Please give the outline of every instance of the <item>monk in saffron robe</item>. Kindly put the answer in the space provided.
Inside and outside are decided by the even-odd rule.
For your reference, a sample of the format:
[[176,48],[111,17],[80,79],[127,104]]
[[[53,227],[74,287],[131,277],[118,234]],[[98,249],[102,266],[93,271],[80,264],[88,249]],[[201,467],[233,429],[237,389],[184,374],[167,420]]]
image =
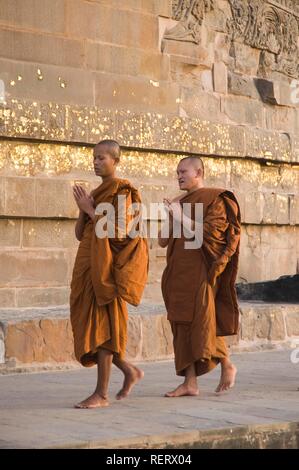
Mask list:
[[[75,358],[85,367],[98,366],[98,378],[95,392],[85,400],[74,406],[78,408],[91,408],[108,406],[108,387],[112,364],[116,365],[124,374],[124,383],[116,398],[121,399],[127,396],[135,383],[143,377],[143,371],[125,360],[128,312],[126,302],[136,306],[140,303],[148,273],[148,247],[146,239],[137,232],[138,236],[130,237],[129,224],[134,222],[130,208],[141,203],[139,192],[129,181],[115,176],[116,167],[120,157],[120,148],[118,142],[108,139],[98,143],[94,149],[94,166],[95,174],[102,177],[102,183],[88,195],[82,186],[77,185],[73,187],[74,196],[80,211],[75,230],[76,236],[80,242],[72,274],[70,300],[70,316],[74,339]],[[109,223],[114,223],[112,237],[109,233],[106,208],[113,208],[114,220],[109,219]],[[106,222],[100,227],[106,229],[104,235],[97,230],[105,214]],[[123,212],[119,208],[119,197],[125,201]],[[105,208],[102,212],[97,210],[101,206]]]
[[[167,317],[172,327],[176,374],[185,377],[184,382],[174,390],[164,394],[168,397],[177,397],[185,395],[198,395],[197,377],[211,371],[219,362],[221,366],[221,377],[216,392],[221,392],[230,388],[234,385],[237,369],[230,361],[224,336],[235,335],[238,331],[239,313],[235,285],[235,281],[238,267],[241,221],[239,205],[233,193],[223,188],[204,187],[204,166],[200,157],[192,156],[181,160],[177,168],[177,173],[180,190],[187,190],[187,194],[178,196],[172,200],[164,199],[170,225],[168,236],[163,235],[162,228],[159,233],[159,245],[163,247],[167,246],[167,264],[161,279],[162,294],[166,305]],[[195,249],[186,248],[185,242],[191,240],[197,230],[202,230],[201,243]],[[187,235],[173,237],[173,225],[175,221],[187,229]],[[202,219],[199,225],[195,219],[195,203],[202,203]],[[189,218],[184,210],[183,203],[189,203],[190,213]]]

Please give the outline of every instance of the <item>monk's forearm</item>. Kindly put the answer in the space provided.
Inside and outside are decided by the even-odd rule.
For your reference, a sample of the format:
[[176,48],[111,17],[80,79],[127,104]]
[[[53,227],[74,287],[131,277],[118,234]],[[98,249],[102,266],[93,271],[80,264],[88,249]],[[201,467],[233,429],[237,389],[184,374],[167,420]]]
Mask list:
[[[163,248],[167,246],[169,242],[169,237],[171,236],[173,229],[172,225],[172,221],[171,217],[169,221],[168,218],[164,223],[161,228],[158,232],[158,242],[159,246]],[[162,233],[166,231],[165,229],[167,225],[168,223],[169,225],[169,233],[168,237],[162,237]]]
[[86,222],[86,213],[81,210],[80,210],[78,219],[76,223],[75,230],[75,234],[78,241],[80,241],[81,240],[83,235],[84,229]]
[[87,214],[93,222],[94,221],[95,221],[96,216],[95,214],[95,210],[92,206],[87,212]]

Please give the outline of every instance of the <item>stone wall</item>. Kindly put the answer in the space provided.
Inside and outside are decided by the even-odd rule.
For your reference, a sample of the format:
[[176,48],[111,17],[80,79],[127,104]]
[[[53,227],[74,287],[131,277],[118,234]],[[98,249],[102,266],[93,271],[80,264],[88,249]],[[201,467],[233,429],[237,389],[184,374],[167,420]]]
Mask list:
[[[180,158],[191,153],[203,155],[207,177],[206,185],[224,186],[233,190],[239,199],[242,213],[242,234],[240,267],[238,281],[253,281],[273,279],[281,275],[299,273],[299,109],[296,96],[298,73],[298,10],[291,1],[219,0],[94,0],[0,0],[0,202],[0,307],[36,307],[68,303],[69,285],[77,243],[74,236],[74,224],[78,213],[72,197],[71,185],[77,180],[92,188],[99,184],[92,171],[92,145],[103,138],[116,138],[124,150],[118,175],[130,178],[140,189],[145,203],[162,201],[162,197],[178,194],[174,170]],[[150,239],[150,274],[144,297],[148,301],[161,301],[160,280],[165,263],[165,250],[158,247],[156,239]]]

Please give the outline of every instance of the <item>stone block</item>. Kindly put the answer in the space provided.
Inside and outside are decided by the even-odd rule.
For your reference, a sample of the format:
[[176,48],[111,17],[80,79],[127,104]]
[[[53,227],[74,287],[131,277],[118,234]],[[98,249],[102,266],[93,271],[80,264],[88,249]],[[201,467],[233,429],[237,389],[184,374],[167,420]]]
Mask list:
[[273,341],[284,340],[286,337],[286,331],[283,313],[280,307],[276,307],[273,305],[268,306],[270,307],[261,308],[257,314],[256,319],[256,337],[260,339],[265,339]]
[[16,307],[16,289],[12,287],[13,288],[0,288],[0,304],[1,308],[11,308]]
[[255,99],[259,99],[259,94],[256,87],[255,83],[252,77],[240,74],[236,74],[230,71],[228,73],[228,92],[232,94],[238,95],[245,96]]
[[133,112],[140,111],[146,112],[169,113],[178,114],[178,104],[177,100],[179,96],[179,86],[174,83],[165,83],[138,77],[129,77],[119,76],[115,74],[111,75],[96,73],[95,86],[95,105],[102,107],[106,107],[114,109],[127,109]]
[[139,315],[129,315],[128,324],[128,340],[126,349],[126,353],[129,359],[137,359],[137,360],[141,357],[142,353],[142,333],[141,335],[142,324],[141,319]]
[[298,336],[299,338],[299,309],[296,305],[292,310],[293,311],[288,311],[287,310],[285,319],[286,321],[287,335],[291,337],[292,336]]
[[[30,100],[36,102],[49,102],[66,103],[74,105],[85,105],[92,106],[94,101],[93,90],[93,84],[94,80],[92,70],[76,69],[75,75],[72,67],[55,65],[16,61],[1,58],[0,61],[0,70],[5,70],[5,75],[1,72],[1,78],[4,82],[7,95],[11,94],[14,98]],[[32,126],[31,117],[26,127]],[[12,87],[10,83],[13,79],[16,84]],[[39,120],[40,116],[37,116],[35,120]]]
[[45,286],[54,286],[65,285],[67,277],[67,264],[66,255],[63,251],[55,250],[44,251],[27,249],[29,250],[8,250],[0,252],[0,287]]
[[26,219],[23,221],[22,240],[22,246],[28,248],[35,248],[39,247],[44,248],[66,248],[74,246],[75,240],[75,236],[74,232],[75,224],[74,220],[65,220],[61,221],[41,219]]
[[216,93],[227,94],[228,90],[228,83],[227,66],[223,63],[225,62],[218,61],[220,62],[215,62],[213,65],[213,74],[214,90]]
[[56,36],[15,30],[5,29],[0,29],[0,42],[2,46],[2,57],[14,60],[36,62],[42,64],[49,64],[73,67],[83,67],[84,61],[84,46],[83,41]]
[[63,1],[59,0],[51,0],[51,4],[50,6],[48,0],[22,0],[21,2],[17,0],[0,0],[0,20],[2,24],[15,27],[17,29],[33,29],[39,31],[44,31],[50,33],[64,33],[64,24],[65,18]]
[[22,177],[9,177],[5,179],[5,215],[10,216],[36,216],[35,186],[35,180],[30,178]]
[[[36,287],[16,288],[16,306],[21,308],[26,307],[47,307],[52,306],[67,305],[69,304],[70,286],[69,285],[61,287]],[[11,307],[15,306],[15,305],[3,305],[3,307]],[[1,295],[1,288],[0,293],[1,297]]]
[[42,319],[23,321],[19,326],[13,322],[8,322],[6,326],[5,351],[6,360],[15,359],[16,363],[49,362],[65,362],[75,360],[73,349],[73,342],[70,321],[67,319],[46,318]]
[[169,56],[160,54],[151,50],[144,50],[131,47],[130,48],[97,43],[88,43],[86,51],[86,61],[87,67],[93,70],[115,74],[145,77],[155,80],[169,80],[170,69]]
[[11,219],[0,219],[0,246],[3,247],[19,247],[20,245],[21,224],[21,220]]
[[257,73],[259,66],[260,50],[249,46],[243,43],[236,42],[235,41],[231,50],[231,54],[235,60],[235,72],[238,72],[242,74],[248,75],[257,76]]
[[254,100],[247,97],[237,96],[227,96],[221,98],[221,109],[222,113],[230,119],[230,121],[234,122],[238,124],[243,124],[260,127],[264,127],[264,110],[262,104],[258,100]]

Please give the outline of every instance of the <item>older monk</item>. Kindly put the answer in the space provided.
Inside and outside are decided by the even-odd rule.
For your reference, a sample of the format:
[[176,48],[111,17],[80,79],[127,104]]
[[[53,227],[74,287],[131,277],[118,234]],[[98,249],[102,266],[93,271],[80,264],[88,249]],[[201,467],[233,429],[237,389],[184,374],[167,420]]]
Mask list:
[[[132,232],[128,230],[129,223],[134,222],[130,209],[141,203],[139,192],[127,179],[118,178],[115,174],[120,157],[120,147],[116,141],[107,139],[98,143],[94,149],[94,170],[96,175],[102,177],[102,183],[88,195],[82,186],[75,185],[73,189],[74,197],[80,211],[75,230],[76,237],[80,242],[74,266],[71,283],[70,305],[71,321],[74,338],[75,357],[86,368],[97,364],[98,374],[97,384],[93,395],[74,406],[78,408],[92,408],[109,406],[108,387],[112,364],[113,363],[124,373],[124,383],[117,395],[117,399],[125,398],[130,392],[134,384],[144,376],[143,371],[125,360],[128,312],[126,302],[136,306],[140,303],[148,272],[148,247],[146,239],[137,230],[132,237]],[[110,210],[113,217],[106,217]],[[124,203],[121,210],[121,197]]]
[[[221,367],[221,377],[216,392],[221,392],[233,387],[237,370],[235,366],[230,360],[224,336],[237,334],[238,330],[239,313],[235,287],[239,253],[241,219],[239,205],[233,193],[223,188],[204,187],[204,168],[202,160],[197,156],[182,158],[177,167],[177,176],[180,189],[186,191],[186,195],[180,195],[172,200],[164,199],[165,207],[168,213],[167,223],[171,226],[169,232],[165,235],[165,224],[159,232],[159,245],[167,248],[167,264],[162,276],[161,287],[167,311],[167,317],[172,327],[176,374],[184,377],[184,382],[175,389],[165,394],[168,398],[199,394],[197,377],[210,371],[220,363]],[[202,219],[197,220],[195,207],[197,202],[202,204]],[[174,235],[175,222],[184,230],[181,236]],[[201,231],[200,243],[187,247],[186,242],[199,240],[198,235]],[[190,212],[186,214],[183,203],[189,203]]]

